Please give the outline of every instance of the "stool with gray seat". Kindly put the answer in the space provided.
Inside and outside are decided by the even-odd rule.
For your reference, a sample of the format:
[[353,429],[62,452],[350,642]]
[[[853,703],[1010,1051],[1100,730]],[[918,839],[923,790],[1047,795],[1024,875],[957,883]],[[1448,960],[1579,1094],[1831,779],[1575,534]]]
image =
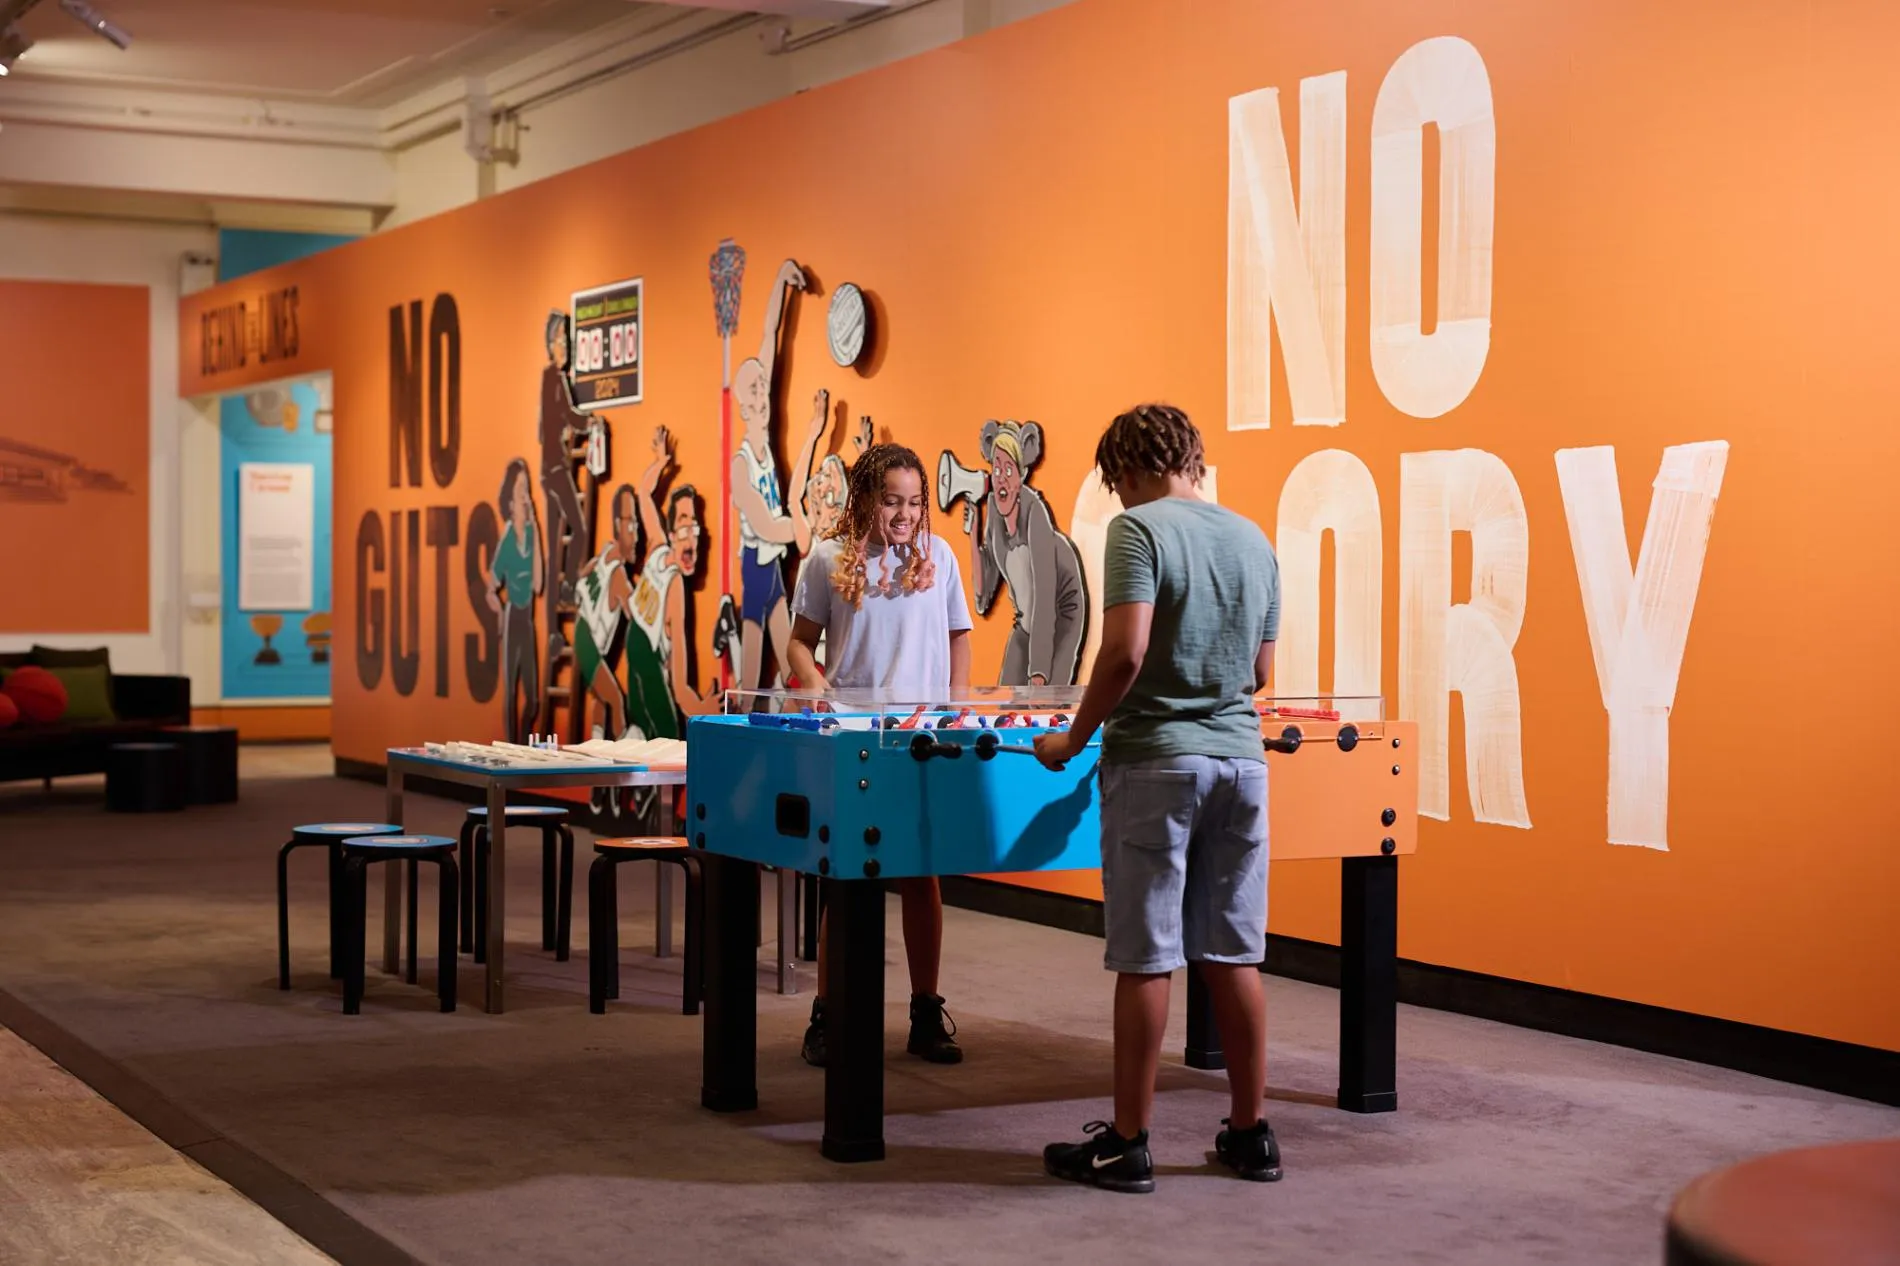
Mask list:
[[456,1007],[458,888],[458,870],[454,856],[458,841],[444,836],[398,834],[347,838],[342,843],[342,903],[345,921],[343,955],[344,1014],[359,1014],[364,990],[367,895],[367,866],[378,862],[406,863],[408,887],[408,956],[404,979],[413,984],[417,979],[417,863],[436,862],[439,868],[437,991],[442,1012],[452,1012]]
[[[554,951],[557,962],[570,958],[574,842],[567,809],[553,805],[506,805],[506,825],[511,831],[521,827],[539,828],[542,835],[542,948]],[[459,836],[464,861],[461,885],[462,951],[473,954],[475,963],[485,962],[489,860],[486,806],[468,808]]]
[[328,854],[329,974],[333,980],[341,977],[342,916],[340,903],[341,887],[342,842],[352,837],[398,835],[404,828],[387,823],[341,822],[308,824],[292,828],[291,839],[277,852],[279,988],[289,990],[288,863],[290,852],[301,847],[325,846]]

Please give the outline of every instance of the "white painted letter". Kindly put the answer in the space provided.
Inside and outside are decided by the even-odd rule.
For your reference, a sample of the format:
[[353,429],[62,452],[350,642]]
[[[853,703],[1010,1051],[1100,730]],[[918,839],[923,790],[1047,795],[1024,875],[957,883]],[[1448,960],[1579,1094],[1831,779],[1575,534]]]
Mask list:
[[[1530,823],[1523,782],[1519,687],[1512,652],[1525,612],[1528,557],[1528,520],[1518,483],[1503,461],[1487,451],[1465,450],[1402,454],[1400,525],[1400,714],[1418,721],[1422,750],[1418,752],[1420,814],[1449,820],[1449,692],[1458,691],[1465,720],[1465,751],[1468,795],[1476,821],[1528,828]],[[1471,533],[1471,594],[1469,603],[1452,604],[1452,533]]]
[[1271,424],[1271,335],[1277,319],[1295,425],[1339,425],[1345,417],[1345,211],[1346,73],[1338,72],[1302,80],[1300,116],[1300,199],[1296,206],[1276,89],[1264,89],[1229,99],[1228,429],[1264,429]]
[[[1124,509],[1118,497],[1102,485],[1098,471],[1091,468],[1079,487],[1071,517],[1069,533],[1081,559],[1090,609],[1087,631],[1077,671],[1077,683],[1086,682],[1101,639],[1106,533],[1108,524]],[[1200,489],[1201,496],[1218,505],[1217,468],[1209,466]]]
[[[1490,330],[1495,173],[1495,127],[1491,89],[1483,60],[1471,43],[1455,37],[1437,37],[1412,46],[1389,69],[1376,98],[1372,129],[1371,218],[1371,357],[1376,381],[1393,407],[1418,418],[1440,417],[1465,399],[1479,379],[1487,356]],[[1422,331],[1422,128],[1432,122],[1440,128],[1440,160],[1437,329],[1429,336]]]
[[[1281,493],[1274,541],[1282,582],[1282,616],[1275,654],[1275,693],[1290,697],[1330,694],[1348,697],[1381,696],[1382,608],[1382,540],[1380,503],[1373,477],[1359,457],[1341,450],[1322,450],[1303,459],[1289,475]],[[1335,533],[1334,668],[1330,691],[1322,691],[1320,679],[1320,614],[1322,537],[1329,528]],[[1342,700],[1338,705],[1344,719],[1378,720],[1376,707],[1356,707]]]
[[1667,850],[1669,720],[1728,452],[1725,440],[1668,447],[1662,455],[1633,577],[1613,447],[1558,450],[1556,461],[1601,697],[1609,717],[1608,842]]

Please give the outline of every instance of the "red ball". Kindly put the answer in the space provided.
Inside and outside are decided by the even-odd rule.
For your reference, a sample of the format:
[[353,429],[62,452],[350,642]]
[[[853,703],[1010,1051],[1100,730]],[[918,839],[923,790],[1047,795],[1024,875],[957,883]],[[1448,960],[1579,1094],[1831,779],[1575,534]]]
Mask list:
[[0,692],[9,697],[25,720],[43,724],[55,721],[67,711],[68,699],[64,684],[53,674],[40,666],[26,665],[12,672],[0,686]]
[[9,696],[0,691],[0,730],[6,729],[17,722],[20,716],[18,707]]

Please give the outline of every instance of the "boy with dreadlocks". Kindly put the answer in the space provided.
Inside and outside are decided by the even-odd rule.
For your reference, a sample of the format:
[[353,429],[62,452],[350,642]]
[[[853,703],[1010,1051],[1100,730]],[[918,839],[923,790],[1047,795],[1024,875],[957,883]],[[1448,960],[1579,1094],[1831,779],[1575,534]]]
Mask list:
[[1218,1158],[1245,1179],[1271,1182],[1282,1176],[1278,1143],[1260,1111],[1265,1089],[1264,1006],[1257,965],[1263,960],[1266,916],[1267,776],[1254,692],[1266,685],[1279,618],[1278,562],[1263,532],[1249,520],[1198,497],[1205,470],[1201,435],[1184,413],[1167,405],[1144,405],[1115,419],[1099,441],[1095,459],[1103,481],[1126,507],[1107,528],[1103,639],[1072,728],[1036,739],[1037,758],[1055,770],[1079,754],[1097,727],[1105,724],[1100,769],[1106,968],[1118,973],[1114,1003],[1114,1116],[1086,1127],[1087,1140],[1044,1149],[1049,1174],[1119,1192],[1150,1192],[1154,1186],[1148,1131],[1173,971],[1193,961],[1208,986],[1228,1063],[1232,1108],[1215,1142]]
[[[879,691],[885,700],[933,703],[969,688],[971,617],[953,549],[929,530],[924,465],[911,449],[886,443],[867,449],[851,467],[844,514],[803,563],[796,587],[788,658],[799,681],[819,691]],[[911,986],[909,1052],[933,1063],[954,1064],[963,1058],[937,992],[942,940],[942,897],[934,876],[898,881]],[[806,1062],[823,1067],[826,1052],[824,1008],[828,970],[821,934],[817,992],[802,1050]],[[815,652],[822,635],[828,646],[826,666],[819,667]]]

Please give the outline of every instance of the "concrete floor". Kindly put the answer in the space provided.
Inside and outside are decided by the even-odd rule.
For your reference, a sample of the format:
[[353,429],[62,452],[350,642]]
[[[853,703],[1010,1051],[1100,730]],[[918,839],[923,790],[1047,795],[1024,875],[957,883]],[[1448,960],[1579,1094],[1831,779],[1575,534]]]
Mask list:
[[[1212,1260],[1268,1254],[1277,1262],[1635,1262],[1659,1260],[1663,1215],[1674,1192],[1700,1172],[1762,1151],[1900,1132],[1900,1111],[1712,1068],[1441,1013],[1400,1009],[1400,1112],[1367,1118],[1334,1110],[1336,994],[1270,978],[1270,1112],[1286,1154],[1287,1180],[1265,1188],[1222,1177],[1205,1156],[1226,1104],[1222,1078],[1180,1067],[1181,988],[1157,1110],[1158,1193],[1124,1198],[1054,1183],[1040,1174],[1039,1149],[1107,1111],[1109,982],[1091,938],[949,910],[943,986],[969,1059],[946,1070],[903,1056],[899,1007],[890,1016],[888,1162],[839,1168],[818,1157],[823,1078],[796,1055],[809,997],[779,998],[761,962],[759,1112],[718,1118],[698,1108],[699,1022],[678,1014],[679,960],[651,958],[651,867],[622,868],[623,999],[598,1018],[585,1011],[585,891],[576,898],[575,959],[560,965],[538,948],[538,849],[510,850],[510,1012],[492,1017],[479,1011],[479,969],[462,960],[460,1012],[436,1013],[428,957],[419,989],[373,973],[363,1015],[345,1018],[324,969],[322,864],[308,853],[293,862],[293,992],[275,989],[272,860],[290,823],[378,814],[379,788],[313,776],[267,778],[249,772],[242,804],[137,820],[105,815],[94,791],[0,791],[0,986],[218,1134],[283,1171],[403,1254],[428,1262],[874,1262]],[[410,826],[453,835],[462,806],[413,797]],[[891,943],[892,999],[902,1004],[902,944]]]

